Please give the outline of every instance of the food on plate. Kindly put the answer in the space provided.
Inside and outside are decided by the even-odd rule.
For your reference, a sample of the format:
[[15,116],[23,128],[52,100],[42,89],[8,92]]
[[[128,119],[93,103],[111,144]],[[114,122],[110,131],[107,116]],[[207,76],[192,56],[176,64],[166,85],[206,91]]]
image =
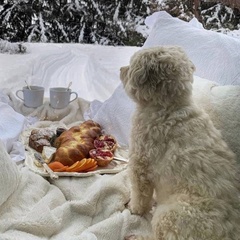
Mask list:
[[[43,146],[42,155],[42,157],[45,163],[47,163],[47,164],[51,162],[52,158],[53,155],[56,150],[56,148],[49,146]],[[38,167],[42,167],[42,164],[38,161],[35,159],[34,160],[34,164]]]
[[33,129],[30,134],[29,139],[29,146],[37,151],[37,152],[42,153],[44,145],[45,146],[51,146],[51,140],[54,136],[55,134],[53,130],[46,128],[42,128],[44,129]]
[[59,137],[62,133],[66,131],[68,129],[66,129],[62,127],[58,127],[56,130],[56,137]]
[[115,151],[117,147],[117,143],[115,138],[111,135],[102,135],[95,139],[94,141],[94,145],[95,149],[90,150],[89,153],[90,157],[96,160],[98,165],[98,166],[105,167],[113,160],[114,156],[114,151]]
[[68,167],[69,166],[64,166],[62,163],[58,162],[52,162],[48,164],[49,167],[52,171],[57,172],[65,172]]
[[111,150],[109,151],[114,152],[117,146],[117,144],[116,140],[113,136],[109,135],[101,135],[100,137],[94,140],[94,147],[97,149],[102,149]]
[[56,130],[55,134],[51,139],[51,144],[53,147],[56,139],[56,138],[60,136],[63,132],[67,130],[68,129],[66,129],[62,127],[58,127]]
[[[70,172],[78,172],[91,171],[95,170],[98,166],[105,167],[114,159],[114,152],[117,147],[117,141],[113,136],[102,134],[102,130],[99,124],[91,120],[88,120],[77,126],[74,126],[69,129],[61,128],[57,128],[55,133],[52,129],[33,129],[29,138],[29,145],[37,151],[41,153],[45,162],[50,164],[50,168],[54,171],[63,172],[61,171]],[[38,167],[42,167],[40,163],[35,161],[35,163]],[[55,162],[62,164],[58,166]]]
[[85,158],[81,160],[76,162],[71,166],[66,169],[67,172],[83,172],[83,171],[87,172],[88,170],[92,170],[97,168],[97,163],[94,159],[90,158]]
[[91,120],[89,120],[82,123],[78,126],[74,126],[67,130],[63,132],[60,136],[55,139],[54,145],[57,149],[53,156],[53,161],[57,161],[61,163],[66,166],[70,166],[76,162],[89,157],[89,151],[94,148],[94,140],[101,135],[101,128],[99,124]]
[[54,152],[55,154],[56,148],[54,147],[49,146],[45,146],[43,147],[42,156],[43,158],[46,163],[47,163],[51,162]]
[[105,149],[101,149],[99,148],[97,149],[93,149],[89,151],[89,153],[90,157],[96,160],[98,165],[99,166],[104,167],[108,165],[113,159],[114,158],[114,154],[109,150]]
[[70,166],[66,166],[62,164],[63,163],[57,161],[49,163],[48,166],[55,172],[86,172],[95,170],[97,167],[98,166],[96,161],[94,159],[90,158],[85,158],[81,160],[76,162]]

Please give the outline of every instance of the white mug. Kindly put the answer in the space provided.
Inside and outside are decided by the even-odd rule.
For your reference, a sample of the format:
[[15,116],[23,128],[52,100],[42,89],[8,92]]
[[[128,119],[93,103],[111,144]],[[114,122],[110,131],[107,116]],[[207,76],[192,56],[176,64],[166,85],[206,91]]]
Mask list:
[[[25,106],[31,108],[35,108],[40,106],[43,104],[44,92],[44,87],[38,86],[24,86],[22,90],[17,90],[16,92],[16,96],[23,101]],[[20,92],[21,94],[23,96],[20,96]]]
[[[61,109],[67,107],[69,104],[71,102],[78,98],[78,94],[76,92],[72,92],[71,89],[67,88],[59,87],[55,87],[57,88],[50,88],[50,106],[53,108],[57,109]],[[71,101],[70,99],[72,94],[76,95],[75,96]]]

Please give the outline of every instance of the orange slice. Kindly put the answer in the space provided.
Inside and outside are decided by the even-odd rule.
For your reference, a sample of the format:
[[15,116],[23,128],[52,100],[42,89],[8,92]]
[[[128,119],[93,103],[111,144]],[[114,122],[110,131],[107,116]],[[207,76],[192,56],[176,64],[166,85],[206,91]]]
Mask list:
[[75,170],[78,172],[84,171],[91,168],[95,167],[97,164],[97,163],[94,159],[88,158],[90,159],[84,159],[81,161],[85,160],[84,164],[82,165],[77,169]]
[[65,166],[61,163],[57,161],[53,162],[50,162],[48,165],[51,170],[54,171],[57,169],[60,169],[64,167]]
[[66,169],[67,172],[76,172],[79,168],[85,164],[86,159],[81,159],[83,160],[78,161]]
[[68,167],[69,166],[65,166],[63,167],[58,169],[54,169],[54,172],[66,172],[66,170]]
[[76,162],[67,168],[66,171],[72,171],[78,166],[79,162],[78,160],[77,162]]
[[97,169],[98,165],[95,165],[95,166],[87,169],[82,172],[88,172],[93,171]]

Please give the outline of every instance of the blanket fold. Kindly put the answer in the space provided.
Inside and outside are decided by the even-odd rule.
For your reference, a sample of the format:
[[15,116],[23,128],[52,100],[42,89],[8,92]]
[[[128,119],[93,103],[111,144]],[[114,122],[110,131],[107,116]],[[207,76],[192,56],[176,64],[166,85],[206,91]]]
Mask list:
[[89,104],[90,104],[87,100],[80,98],[79,98],[71,103],[65,108],[61,109],[55,109],[50,106],[50,103],[49,98],[45,98],[44,101],[43,105],[37,108],[29,108],[24,105],[23,102],[16,98],[15,93],[8,89],[3,89],[3,93],[9,98],[8,104],[17,112],[25,116],[32,117],[34,117],[41,121],[45,120],[50,121],[59,121],[63,122],[67,124],[71,123],[77,120],[83,120],[83,116],[85,111],[89,108]]

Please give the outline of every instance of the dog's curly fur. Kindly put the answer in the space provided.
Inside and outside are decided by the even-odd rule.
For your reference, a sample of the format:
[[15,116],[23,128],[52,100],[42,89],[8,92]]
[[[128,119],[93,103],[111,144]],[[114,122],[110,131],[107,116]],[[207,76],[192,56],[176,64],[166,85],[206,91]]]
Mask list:
[[240,240],[240,204],[239,199],[240,187],[237,164],[234,155],[222,138],[220,133],[214,126],[208,115],[194,104],[192,97],[192,89],[194,66],[182,49],[176,46],[164,46],[140,50],[132,56],[129,66],[121,68],[120,76],[126,92],[136,103],[136,109],[133,119],[130,147],[130,158],[128,171],[132,186],[129,207],[132,213],[142,215],[148,212],[152,208],[151,201],[155,190],[157,206],[154,211],[152,221],[153,235],[144,237],[133,236],[127,239],[181,240]]

